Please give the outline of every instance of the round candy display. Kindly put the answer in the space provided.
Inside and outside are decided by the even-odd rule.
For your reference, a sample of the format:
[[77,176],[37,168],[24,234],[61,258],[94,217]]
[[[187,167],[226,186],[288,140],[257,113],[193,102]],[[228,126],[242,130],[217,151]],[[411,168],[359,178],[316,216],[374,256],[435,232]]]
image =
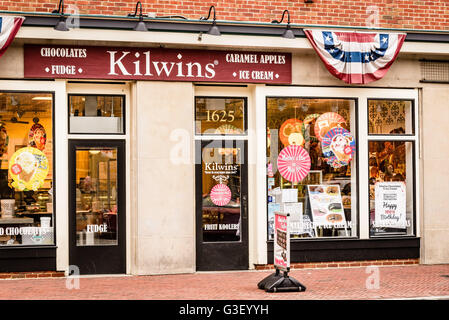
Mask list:
[[311,160],[309,155],[305,149],[298,145],[290,145],[281,150],[277,160],[277,164],[279,172],[283,178],[294,183],[296,183],[304,179],[308,174],[310,170],[311,164]]
[[302,134],[298,132],[293,132],[295,133],[291,133],[288,138],[289,145],[298,145],[303,146],[305,141],[303,136]]
[[353,157],[355,150],[355,140],[351,133],[347,130],[342,128],[337,127],[329,130],[326,134],[322,140],[322,148],[323,154],[327,159],[328,164],[335,168],[341,167],[349,164]]
[[319,117],[317,119],[314,127],[315,135],[318,139],[320,141],[321,141],[329,130],[335,127],[341,127],[341,125],[346,123],[344,118],[340,115],[338,113],[332,112],[328,112],[323,114]]
[[231,197],[231,191],[229,187],[227,185],[223,184],[216,184],[212,189],[210,193],[210,198],[213,203],[218,206],[223,206],[227,205],[230,201]]
[[37,191],[44,183],[44,181],[49,171],[48,160],[44,153],[38,149],[33,147],[27,147],[17,150],[11,157],[9,165],[9,171],[10,175],[14,181],[11,185],[19,191],[28,190]]
[[293,118],[286,120],[281,126],[279,132],[279,136],[281,141],[284,146],[286,146],[290,145],[289,140],[289,136],[293,133],[297,133],[301,134],[302,130],[302,121],[295,118]]
[[46,132],[44,128],[41,124],[37,123],[35,123],[31,128],[28,135],[29,139],[29,145],[38,149],[42,151],[43,150],[45,149],[46,139]]

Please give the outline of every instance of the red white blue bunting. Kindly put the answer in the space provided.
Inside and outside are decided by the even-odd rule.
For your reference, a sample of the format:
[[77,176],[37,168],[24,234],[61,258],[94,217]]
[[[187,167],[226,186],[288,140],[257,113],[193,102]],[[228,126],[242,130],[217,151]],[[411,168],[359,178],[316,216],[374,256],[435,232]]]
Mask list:
[[311,44],[329,71],[336,77],[349,84],[364,84],[381,79],[387,72],[390,67],[395,60],[403,44],[406,34],[402,33],[380,33],[358,32],[336,32],[317,30],[304,30],[305,33]]
[[0,58],[4,54],[7,49],[14,39],[23,22],[25,18],[24,17],[8,16],[0,16]]

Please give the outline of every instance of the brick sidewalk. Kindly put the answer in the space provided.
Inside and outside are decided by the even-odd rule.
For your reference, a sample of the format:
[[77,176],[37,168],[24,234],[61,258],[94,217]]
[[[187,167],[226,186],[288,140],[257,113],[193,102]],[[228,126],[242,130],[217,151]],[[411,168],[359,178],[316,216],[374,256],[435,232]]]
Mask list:
[[66,286],[67,280],[74,280],[65,278],[41,279],[26,279],[0,280],[0,300],[56,300],[88,300],[92,299],[111,300],[262,300],[270,299],[283,300],[348,300],[389,299],[427,297],[444,297],[449,298],[449,265],[414,265],[410,266],[378,266],[379,288],[367,289],[367,283],[377,272],[365,267],[292,270],[291,275],[308,288],[305,292],[274,293],[268,293],[257,288],[257,283],[272,272],[265,271],[221,272],[215,273],[209,272],[190,274],[147,276],[125,276],[83,277],[79,279],[80,288],[69,290]]

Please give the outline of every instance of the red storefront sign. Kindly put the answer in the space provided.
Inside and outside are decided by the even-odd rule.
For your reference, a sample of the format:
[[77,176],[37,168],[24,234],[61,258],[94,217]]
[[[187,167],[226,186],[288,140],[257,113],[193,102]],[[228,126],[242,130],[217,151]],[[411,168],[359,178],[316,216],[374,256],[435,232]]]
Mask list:
[[283,53],[199,50],[127,47],[116,48],[93,46],[67,46],[25,45],[24,52],[24,78],[108,79],[139,80],[186,81],[205,82],[235,82],[287,84],[291,83],[291,53]]

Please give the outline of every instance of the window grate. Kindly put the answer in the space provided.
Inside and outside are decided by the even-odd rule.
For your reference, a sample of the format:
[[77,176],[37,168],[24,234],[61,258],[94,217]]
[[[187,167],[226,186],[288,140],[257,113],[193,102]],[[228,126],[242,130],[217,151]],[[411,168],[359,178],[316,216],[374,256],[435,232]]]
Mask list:
[[439,61],[421,60],[421,81],[430,82],[449,82],[449,61]]

